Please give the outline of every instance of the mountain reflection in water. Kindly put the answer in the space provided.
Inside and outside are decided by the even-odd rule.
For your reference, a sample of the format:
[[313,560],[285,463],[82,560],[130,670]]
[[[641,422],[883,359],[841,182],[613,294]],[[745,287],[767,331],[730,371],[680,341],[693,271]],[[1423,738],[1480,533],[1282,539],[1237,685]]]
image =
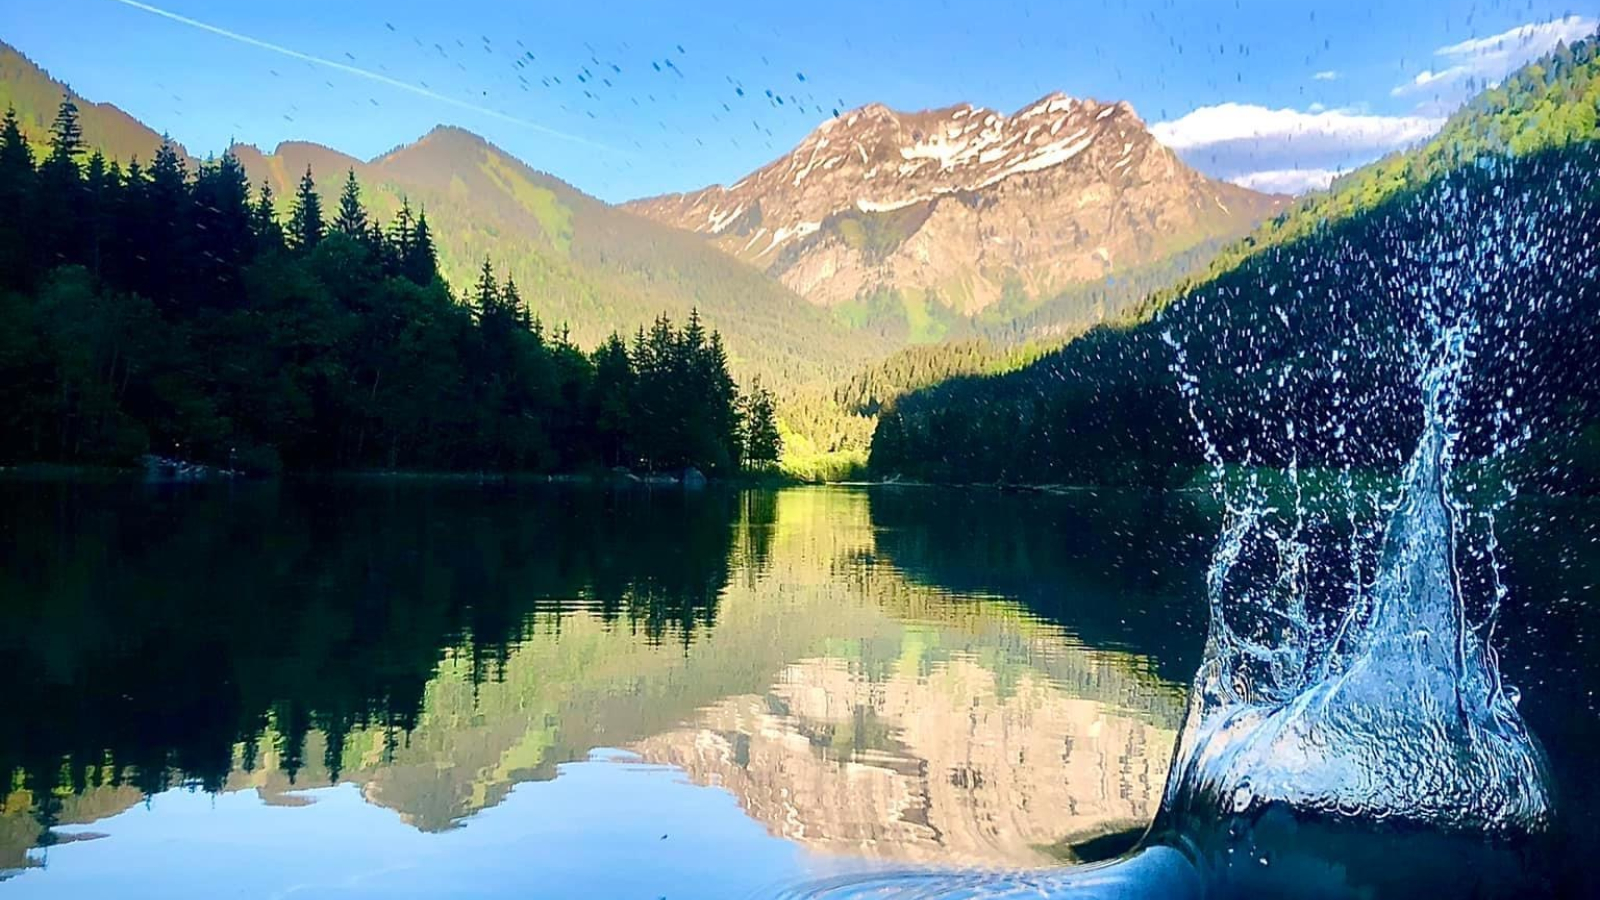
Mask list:
[[[1014,601],[904,575],[897,560],[989,563],[942,544],[956,536],[907,530],[896,518],[914,498],[833,489],[701,494],[329,484],[160,492],[126,486],[5,484],[4,641],[6,679],[18,689],[0,728],[0,769],[12,789],[0,818],[0,861],[23,886],[72,871],[83,848],[127,839],[64,843],[76,824],[103,821],[149,797],[154,818],[177,802],[171,788],[254,793],[270,807],[325,805],[321,786],[346,783],[420,833],[452,831],[505,801],[518,784],[548,781],[608,746],[724,789],[769,833],[819,853],[871,859],[983,865],[1039,864],[1073,857],[1072,844],[1146,824],[1155,811],[1183,704],[1182,688],[1126,640],[1114,603],[1149,587],[1121,582],[1119,561],[1086,544],[1058,589],[1079,598],[1097,646],[1064,627],[1066,606],[1039,615]],[[1120,548],[1133,503],[1081,513],[1117,524],[1099,531]],[[1142,516],[1144,529],[1168,528],[1174,546],[1187,546],[1182,518]],[[1194,619],[1187,600],[1171,599],[1172,612],[1148,636]],[[980,534],[995,511],[978,511],[968,522]]]

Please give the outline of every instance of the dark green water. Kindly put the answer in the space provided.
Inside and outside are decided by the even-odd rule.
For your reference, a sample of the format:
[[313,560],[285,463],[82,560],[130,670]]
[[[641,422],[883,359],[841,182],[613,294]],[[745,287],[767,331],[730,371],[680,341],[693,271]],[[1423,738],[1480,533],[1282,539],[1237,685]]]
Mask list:
[[[1031,867],[1113,854],[1154,815],[1204,635],[1203,574],[1216,527],[1210,509],[1193,499],[1094,493],[1038,498],[956,491],[809,489],[740,493],[333,483],[198,487],[0,483],[0,797],[0,896],[281,896],[754,897],[813,878],[887,865]],[[1522,711],[1551,754],[1563,816],[1556,861],[1600,852],[1590,810],[1600,799],[1591,770],[1600,671],[1591,603],[1600,571],[1600,507],[1526,502],[1507,534],[1512,600],[1500,629],[1506,675],[1523,690]],[[1587,889],[1583,871],[1554,862],[1562,887]]]

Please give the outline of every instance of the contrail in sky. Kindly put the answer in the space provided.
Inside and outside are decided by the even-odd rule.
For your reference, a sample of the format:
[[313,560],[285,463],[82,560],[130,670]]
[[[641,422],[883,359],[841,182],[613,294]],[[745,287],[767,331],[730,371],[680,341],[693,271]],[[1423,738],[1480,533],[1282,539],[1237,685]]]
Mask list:
[[619,152],[606,145],[495,110],[458,99],[369,70],[305,53],[235,32],[134,0],[112,0],[112,2],[142,11],[241,43],[366,79],[433,100],[534,130],[551,137],[611,152]]

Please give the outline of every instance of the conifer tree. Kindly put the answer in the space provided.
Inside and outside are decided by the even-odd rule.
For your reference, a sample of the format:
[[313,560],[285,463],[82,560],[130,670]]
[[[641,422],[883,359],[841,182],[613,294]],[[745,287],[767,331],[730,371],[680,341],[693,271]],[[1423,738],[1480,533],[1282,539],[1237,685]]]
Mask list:
[[57,115],[51,127],[50,153],[47,161],[53,164],[71,164],[76,167],[77,159],[83,152],[83,135],[79,117],[79,110],[69,96],[64,96],[59,105]]
[[193,215],[193,202],[184,162],[169,139],[165,137],[148,170],[143,194],[129,210],[136,220],[132,226],[133,262],[139,273],[135,290],[168,307],[174,302],[177,288],[190,283],[191,242]]
[[481,322],[498,314],[500,306],[500,292],[489,258],[484,259],[473,297],[473,306]]
[[82,130],[78,118],[78,109],[69,96],[63,96],[51,129],[50,150],[39,168],[39,188],[34,217],[37,240],[48,265],[82,262],[85,254],[84,198],[82,176],[77,158],[83,153]]
[[425,286],[433,282],[437,275],[437,255],[432,236],[427,221],[426,210],[422,209],[418,214],[408,250],[402,258],[402,274],[413,282],[421,286]]
[[283,230],[277,219],[272,188],[267,181],[263,180],[256,201],[251,210],[250,225],[256,246],[256,252],[261,253],[283,248],[284,242]]
[[10,178],[25,170],[28,175],[33,174],[34,160],[32,150],[20,130],[20,123],[14,107],[9,107],[0,123],[0,175]]
[[14,108],[8,108],[0,127],[0,286],[20,286],[27,281],[31,267],[26,224],[36,176],[32,151],[21,132],[19,121]]
[[778,428],[774,397],[757,379],[752,384],[750,392],[745,402],[744,419],[744,461],[746,465],[759,466],[768,466],[776,463],[781,456],[782,442]]
[[142,256],[143,231],[150,219],[148,208],[149,181],[147,173],[137,158],[130,160],[122,181],[122,190],[112,205],[115,236],[107,250],[107,268],[111,270],[111,275],[131,290],[138,290],[145,274]]
[[385,276],[401,275],[402,264],[398,252],[389,240],[384,229],[375,217],[368,217],[367,230],[362,239],[367,246],[372,249]]
[[220,159],[202,166],[193,184],[195,272],[194,283],[189,286],[192,302],[230,305],[238,300],[241,271],[255,249],[249,184],[244,169],[230,148]]
[[741,434],[741,414],[738,390],[728,366],[726,351],[719,332],[712,330],[704,352],[704,367],[707,374],[708,389],[703,405],[711,424],[710,431],[714,444],[705,450],[719,465],[737,469],[745,447]]
[[101,275],[106,246],[115,234],[115,224],[113,203],[120,187],[120,170],[114,162],[108,168],[106,158],[96,149],[85,168],[85,202],[84,214],[88,241],[86,265],[97,278]]
[[391,228],[389,239],[394,248],[398,258],[405,259],[411,251],[414,237],[414,223],[408,199],[402,198],[402,204]]
[[347,170],[347,177],[341,194],[338,215],[333,226],[336,230],[356,240],[364,240],[368,234],[368,216],[361,202],[359,185],[353,169]]
[[500,300],[505,309],[518,324],[525,329],[532,330],[533,326],[533,315],[523,301],[513,279],[508,275],[500,294]]
[[595,430],[603,462],[609,466],[626,465],[631,462],[629,438],[632,424],[629,411],[634,381],[634,372],[626,346],[618,334],[614,332],[595,352],[592,361],[594,373],[593,392]]
[[317,193],[312,171],[309,165],[297,189],[288,230],[288,240],[291,246],[302,252],[310,252],[320,243],[325,233],[320,197]]

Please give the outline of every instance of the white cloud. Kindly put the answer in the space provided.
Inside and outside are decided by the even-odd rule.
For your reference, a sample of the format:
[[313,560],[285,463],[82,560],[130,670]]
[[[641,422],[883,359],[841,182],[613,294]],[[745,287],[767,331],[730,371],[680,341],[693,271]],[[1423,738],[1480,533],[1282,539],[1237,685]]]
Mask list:
[[1280,146],[1302,153],[1335,154],[1382,152],[1406,146],[1432,135],[1443,124],[1441,119],[1421,116],[1386,116],[1361,114],[1342,109],[1307,112],[1287,108],[1273,109],[1262,106],[1229,102],[1197,109],[1176,120],[1155,124],[1151,130],[1160,142],[1179,152],[1231,147],[1269,149]]
[[1180,154],[1186,161],[1211,175],[1268,190],[1298,191],[1325,186],[1332,173],[1361,165],[1387,153],[1419,143],[1437,132],[1444,119],[1431,117],[1371,115],[1348,109],[1307,111],[1234,103],[1199,108],[1176,120],[1155,124],[1151,130],[1157,139]]
[[[1397,96],[1427,92],[1431,97],[1412,115],[1376,115],[1359,106],[1328,110],[1316,103],[1306,110],[1267,107],[1230,102],[1199,108],[1176,120],[1156,124],[1150,129],[1157,139],[1207,174],[1259,190],[1294,193],[1325,187],[1337,175],[1394,151],[1414,145],[1434,135],[1444,122],[1443,114],[1484,84],[1498,81],[1530,60],[1593,33],[1600,21],[1591,17],[1569,16],[1552,21],[1521,26],[1499,34],[1464,41],[1436,49],[1437,64],[1392,91]],[[1338,70],[1315,72],[1313,80],[1332,81],[1343,78]]]
[[1444,103],[1459,102],[1486,86],[1498,82],[1526,63],[1553,50],[1561,43],[1571,43],[1595,33],[1600,21],[1592,17],[1570,15],[1547,22],[1526,24],[1495,35],[1468,40],[1438,48],[1433,55],[1439,60],[1435,66],[1420,72],[1409,81],[1395,87],[1390,93],[1396,97],[1432,92]]
[[1250,173],[1230,179],[1235,184],[1258,191],[1281,194],[1298,194],[1327,188],[1335,178],[1342,174],[1339,170],[1315,168],[1307,169],[1269,170]]

